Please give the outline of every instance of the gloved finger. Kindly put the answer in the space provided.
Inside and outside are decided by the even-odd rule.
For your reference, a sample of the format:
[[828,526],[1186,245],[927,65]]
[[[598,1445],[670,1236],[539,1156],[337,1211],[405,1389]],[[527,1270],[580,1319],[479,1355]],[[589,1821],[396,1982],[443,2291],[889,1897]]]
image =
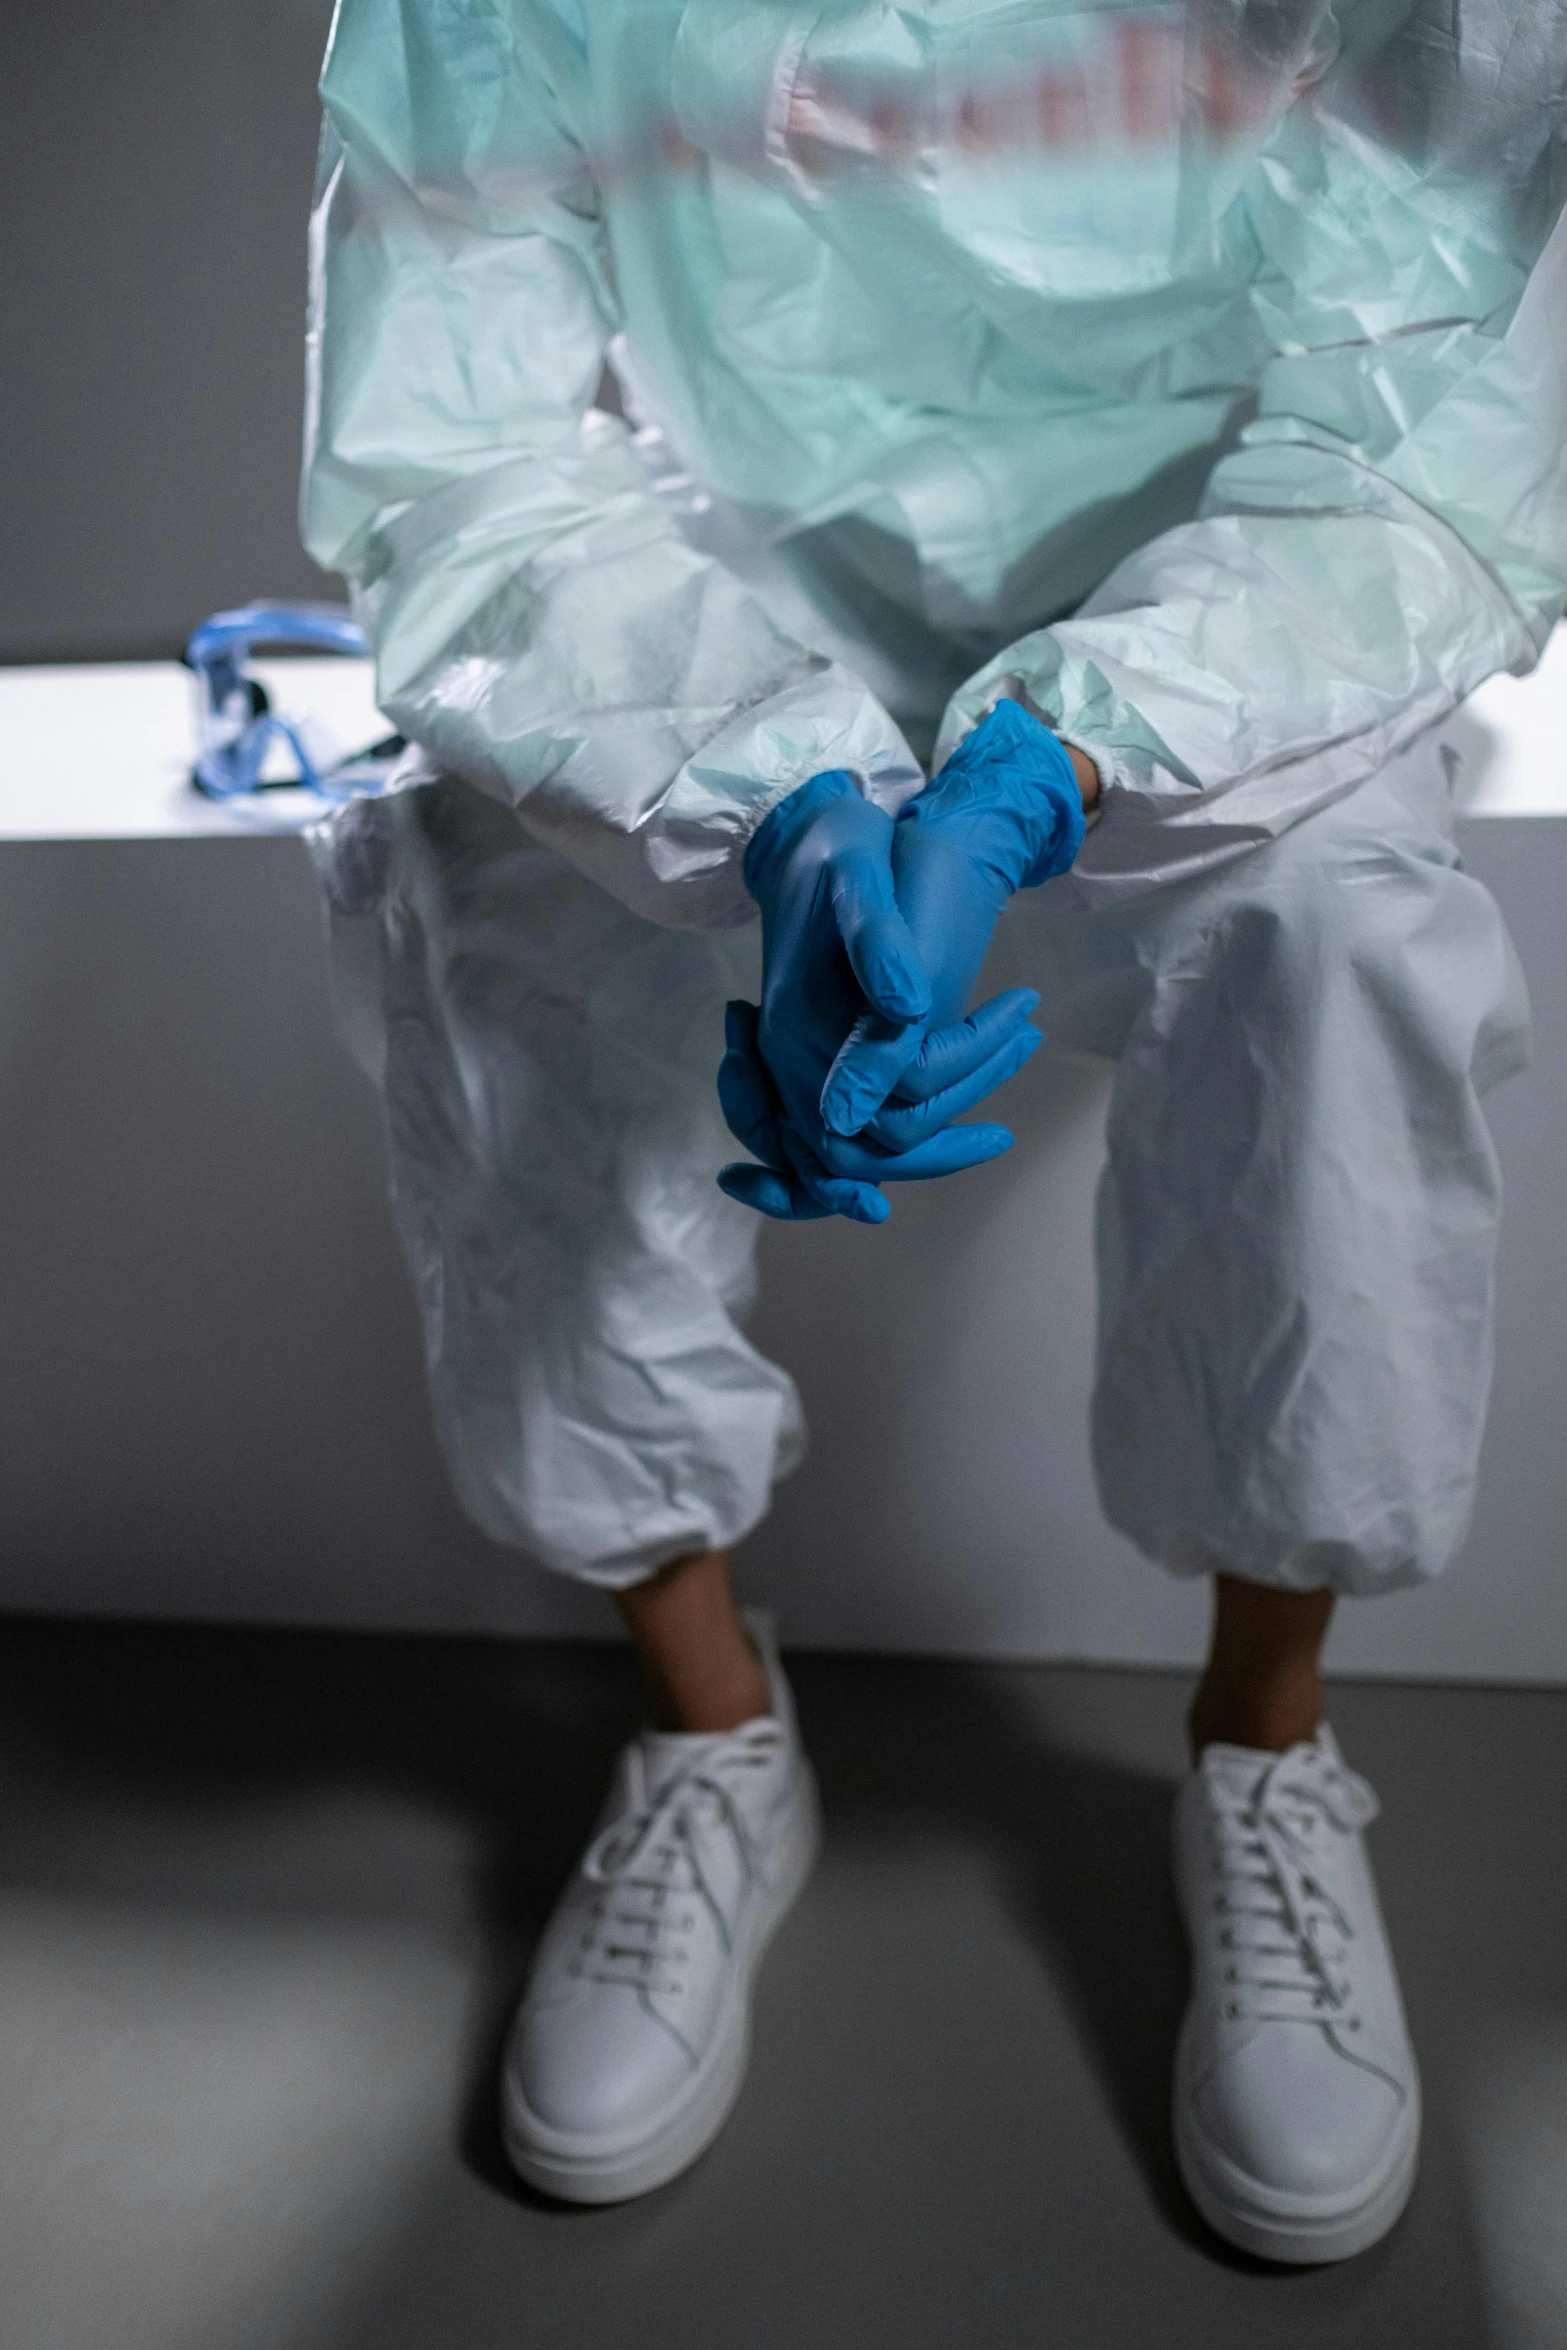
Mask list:
[[885,1160],[877,1177],[878,1182],[898,1182],[941,1177],[980,1165],[1004,1154],[1013,1147],[1014,1137],[1010,1130],[998,1124],[980,1124],[965,1126],[952,1126],[908,1151]]
[[[942,1176],[985,1161],[1012,1147],[1013,1137],[1007,1128],[994,1124],[950,1126],[901,1153],[889,1153],[860,1138],[850,1141],[826,1137],[822,1154],[827,1176],[840,1182],[856,1182],[865,1185]],[[815,1196],[819,1196],[795,1158],[796,1143],[792,1128],[781,1129],[792,1160]]]
[[785,1170],[788,1163],[776,1131],[781,1106],[758,1044],[759,1011],[754,1005],[736,999],[725,1006],[726,1051],[716,1076],[719,1102],[730,1131],[753,1155],[774,1170]]
[[869,1138],[895,1153],[904,1153],[949,1124],[1015,1075],[1030,1059],[1043,1040],[1038,1031],[1026,1025],[980,1068],[952,1086],[926,1100],[904,1105],[889,1103],[866,1129]]
[[728,1193],[764,1213],[793,1218],[839,1214],[870,1224],[884,1221],[889,1211],[872,1183],[836,1177],[786,1121],[777,1090],[760,1048],[759,1008],[740,998],[725,1005],[726,1052],[718,1073],[718,1096],[730,1129],[778,1180],[778,1190],[755,1180],[762,1170],[747,1171],[737,1162],[724,1171],[733,1181],[720,1180]]
[[769,1168],[735,1161],[720,1170],[717,1180],[722,1191],[742,1205],[779,1220],[820,1220],[831,1212],[811,1199],[797,1180],[780,1174]]
[[891,1211],[872,1180],[860,1180],[833,1174],[792,1126],[785,1122],[777,1129],[793,1173],[811,1199],[824,1210],[868,1225],[885,1222]]
[[[1003,1045],[1012,1039],[1041,1001],[1035,989],[1012,989],[996,995],[967,1018],[935,1032],[925,1032],[919,1024],[892,1023],[869,1011],[860,1015],[830,1069],[821,1100],[822,1120],[829,1131],[848,1138],[868,1128],[879,1109],[929,1099],[988,1066]],[[966,1097],[961,1107],[970,1107],[1003,1079],[994,1076]],[[955,1107],[934,1122],[939,1125],[959,1113]]]
[[962,1020],[926,1034],[898,1077],[893,1089],[899,1102],[924,1102],[955,1086],[988,1064],[1002,1047],[1017,1036],[1041,1000],[1036,990],[1021,988],[1001,992]]
[[931,988],[912,935],[895,899],[890,858],[878,859],[870,850],[844,849],[833,859],[830,888],[834,914],[854,975],[873,1009],[892,1021],[920,1020],[931,1007]]
[[865,1011],[857,1018],[827,1075],[820,1101],[821,1116],[828,1131],[847,1138],[859,1132],[883,1104],[921,1048],[926,1033],[922,1022],[890,1021],[875,1011]]

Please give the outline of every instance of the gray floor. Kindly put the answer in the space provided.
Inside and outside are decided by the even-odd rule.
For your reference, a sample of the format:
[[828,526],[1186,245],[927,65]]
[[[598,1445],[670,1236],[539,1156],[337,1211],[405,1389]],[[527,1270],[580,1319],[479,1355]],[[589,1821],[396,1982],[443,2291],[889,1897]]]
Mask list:
[[0,1638],[0,2341],[6,2350],[485,2350],[486,2345],[994,2350],[1284,2350],[1290,2344],[1544,2350],[1567,2340],[1567,1892],[1557,1820],[1567,1773],[1567,1694],[1344,1687],[1333,1718],[1385,1803],[1375,1849],[1428,2084],[1427,2160],[1413,2207],[1389,2243],[1340,2271],[1281,2275],[1226,2253],[1192,2216],[1171,2173],[1165,2081],[1182,1994],[1182,1957],[1165,1885],[1165,1833],[1185,1689],[1170,1676],[798,1658],[795,1683],[830,1815],[828,1858],[768,1962],[748,2094],[720,2143],[688,2178],[633,2207],[581,2214],[529,2198],[505,2174],[490,2110],[495,2046],[540,1919],[588,1824],[608,1757],[635,1709],[628,1664],[619,1650],[10,1622]]

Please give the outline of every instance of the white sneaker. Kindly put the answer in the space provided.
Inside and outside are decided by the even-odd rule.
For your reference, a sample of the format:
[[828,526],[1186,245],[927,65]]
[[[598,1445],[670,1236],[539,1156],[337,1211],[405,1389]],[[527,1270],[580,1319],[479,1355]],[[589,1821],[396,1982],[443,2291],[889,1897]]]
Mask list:
[[720,1735],[673,1735],[647,1730],[620,1754],[597,1834],[550,1920],[508,2042],[501,2083],[502,2126],[512,2163],[528,2183],[571,2202],[607,2203],[647,2192],[688,2167],[716,2136],[738,2096],[748,2060],[750,1986],[769,1939],[808,1879],[820,1840],[815,1781],[801,1746],[769,1619],[750,1616],[769,1678],[774,1711]]
[[1175,1879],[1192,1949],[1194,1988],[1181,2033],[1175,2076],[1174,2131],[1180,2171],[1196,2206],[1218,2233],[1244,2250],[1283,2262],[1326,2263],[1363,2251],[1388,2231],[1409,2199],[1417,2164],[1421,2116],[1419,2083],[1391,1955],[1361,1834],[1378,1809],[1370,1786],[1348,1770],[1325,1724],[1311,1741],[1277,1754],[1225,1745],[1209,1746],[1181,1789],[1176,1815]]

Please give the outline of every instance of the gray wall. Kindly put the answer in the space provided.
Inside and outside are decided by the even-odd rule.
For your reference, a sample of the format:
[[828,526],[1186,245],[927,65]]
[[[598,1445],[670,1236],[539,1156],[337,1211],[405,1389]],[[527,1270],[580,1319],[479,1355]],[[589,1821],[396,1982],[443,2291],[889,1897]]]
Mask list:
[[301,554],[295,531],[305,280],[305,233],[319,117],[313,89],[329,20],[328,0],[7,0],[0,12],[0,300],[6,347],[0,370],[0,661],[174,653],[204,613],[258,594],[339,592]]

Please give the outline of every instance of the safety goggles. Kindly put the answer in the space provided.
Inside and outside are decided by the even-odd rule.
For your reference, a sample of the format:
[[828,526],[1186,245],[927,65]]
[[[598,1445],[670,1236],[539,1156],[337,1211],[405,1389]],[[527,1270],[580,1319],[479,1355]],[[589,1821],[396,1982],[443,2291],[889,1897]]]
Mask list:
[[281,601],[258,603],[212,616],[193,633],[184,657],[196,680],[196,757],[191,777],[196,789],[212,799],[226,800],[269,789],[303,789],[331,802],[384,792],[406,744],[397,734],[345,754],[316,719],[274,711],[266,686],[249,666],[255,650],[329,652],[365,658],[369,648],[363,631],[344,607]]

